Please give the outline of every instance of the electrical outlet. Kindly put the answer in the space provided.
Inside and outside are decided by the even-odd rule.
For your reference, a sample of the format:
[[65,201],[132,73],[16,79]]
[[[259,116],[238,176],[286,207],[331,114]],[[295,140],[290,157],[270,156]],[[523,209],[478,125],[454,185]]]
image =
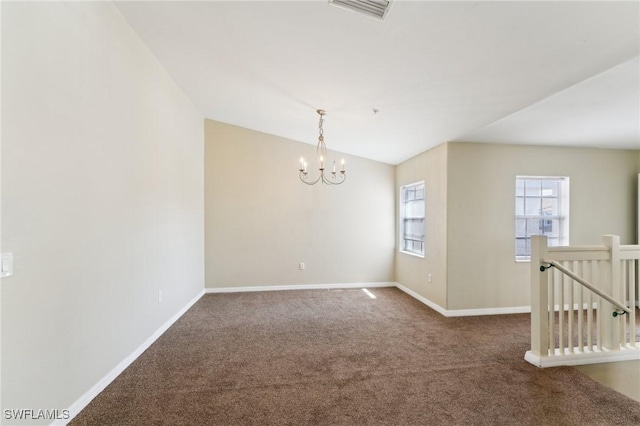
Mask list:
[[305,263],[299,263],[299,270],[305,270]]
[[158,292],[158,301],[159,303],[162,302],[162,292],[160,289]]
[[432,274],[428,274],[427,277],[427,281],[428,283],[432,283]]

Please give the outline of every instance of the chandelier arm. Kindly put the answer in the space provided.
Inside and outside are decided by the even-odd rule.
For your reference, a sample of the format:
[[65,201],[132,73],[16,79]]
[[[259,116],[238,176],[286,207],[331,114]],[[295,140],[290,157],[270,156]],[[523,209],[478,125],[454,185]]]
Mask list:
[[317,183],[322,177],[322,175],[318,177],[318,178],[311,182],[305,180],[306,174],[302,171],[300,171],[299,176],[301,181],[304,183],[308,185],[313,185]]
[[323,183],[327,184],[328,185],[339,185],[345,182],[346,178],[346,172],[340,172],[341,176],[341,179],[338,181],[332,181],[331,179],[323,177]]

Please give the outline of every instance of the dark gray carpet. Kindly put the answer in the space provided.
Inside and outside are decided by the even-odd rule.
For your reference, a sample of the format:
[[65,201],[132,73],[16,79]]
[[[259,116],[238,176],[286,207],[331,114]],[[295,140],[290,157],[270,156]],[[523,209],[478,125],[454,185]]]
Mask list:
[[378,299],[371,299],[361,290],[324,291],[314,290],[206,295],[77,416],[71,425],[476,425],[640,425],[640,404],[569,368],[538,369],[522,359],[529,346],[529,315],[445,318],[395,288],[369,289]]

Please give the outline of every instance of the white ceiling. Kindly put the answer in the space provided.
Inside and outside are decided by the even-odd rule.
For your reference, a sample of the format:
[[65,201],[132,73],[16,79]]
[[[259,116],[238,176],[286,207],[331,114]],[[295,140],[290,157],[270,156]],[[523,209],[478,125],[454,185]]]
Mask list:
[[395,1],[384,22],[329,5],[327,0],[292,1],[116,2],[119,10],[205,117],[313,144],[317,143],[317,108],[326,109],[325,138],[328,148],[392,164],[396,164],[441,143],[451,141],[515,143],[640,149],[640,2],[547,2]]
[[458,139],[480,142],[492,142],[497,141],[518,144],[555,144],[565,146],[585,146],[640,149],[640,99],[640,57],[631,60],[550,96],[535,104],[484,127],[464,135]]

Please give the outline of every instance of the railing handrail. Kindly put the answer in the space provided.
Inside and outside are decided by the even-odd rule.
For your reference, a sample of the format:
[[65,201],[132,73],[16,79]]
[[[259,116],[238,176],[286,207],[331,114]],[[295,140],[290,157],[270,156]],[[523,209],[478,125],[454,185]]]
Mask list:
[[[563,252],[567,251],[570,252],[593,251],[609,251],[609,247],[602,245],[583,245],[581,246],[555,246],[547,247],[547,252]],[[627,251],[640,250],[640,244],[632,244],[630,245],[620,245],[619,247],[621,251]]]
[[600,251],[608,253],[608,247],[601,245],[585,245],[581,246],[557,246],[547,247],[547,252],[573,252],[594,251]]
[[595,286],[554,260],[541,259],[541,263],[546,263],[552,265],[562,272],[570,277],[585,287],[599,296],[606,300],[617,308],[624,311],[628,314],[631,314],[631,310],[627,307],[621,303],[617,301],[608,295],[597,288]]

